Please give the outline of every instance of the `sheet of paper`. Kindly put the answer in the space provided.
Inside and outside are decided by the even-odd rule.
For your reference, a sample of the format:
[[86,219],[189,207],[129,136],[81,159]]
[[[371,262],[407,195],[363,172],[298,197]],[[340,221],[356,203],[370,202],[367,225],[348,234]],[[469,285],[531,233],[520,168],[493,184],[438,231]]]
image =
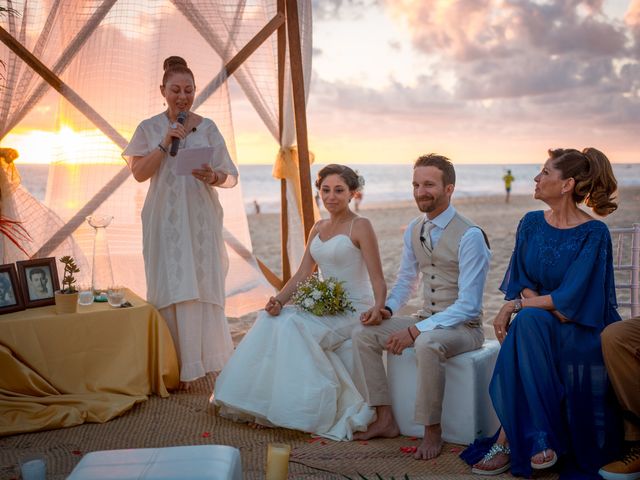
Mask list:
[[192,170],[197,169],[201,169],[203,164],[209,164],[214,170],[216,166],[214,162],[215,156],[215,147],[199,147],[197,148],[179,149],[175,159],[175,174],[183,176],[192,174]]

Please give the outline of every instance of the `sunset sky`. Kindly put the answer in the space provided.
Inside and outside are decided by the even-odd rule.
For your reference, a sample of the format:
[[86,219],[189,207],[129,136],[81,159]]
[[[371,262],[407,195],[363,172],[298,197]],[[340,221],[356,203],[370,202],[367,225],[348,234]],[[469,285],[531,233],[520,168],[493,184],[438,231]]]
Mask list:
[[[408,163],[424,152],[440,152],[461,163],[543,163],[548,147],[598,147],[615,162],[640,162],[640,0],[313,0],[313,73],[308,109],[309,144],[319,163]],[[232,87],[232,103],[239,163],[272,163],[278,146],[247,103]],[[22,161],[33,161],[24,150]]]
[[548,147],[599,147],[616,162],[640,162],[640,0],[549,0],[543,1],[521,0],[315,0],[313,78],[308,115],[312,147],[323,164],[329,161],[388,163],[410,161],[423,152],[438,151],[464,163],[542,163]]

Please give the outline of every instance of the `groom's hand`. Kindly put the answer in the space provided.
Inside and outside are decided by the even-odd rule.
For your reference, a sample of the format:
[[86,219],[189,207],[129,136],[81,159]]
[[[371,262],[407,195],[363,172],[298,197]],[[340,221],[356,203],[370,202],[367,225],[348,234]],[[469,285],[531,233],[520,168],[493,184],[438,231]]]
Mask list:
[[385,346],[386,350],[392,354],[401,355],[403,350],[413,345],[414,341],[411,337],[409,333],[408,329],[404,329],[395,332],[389,336]]

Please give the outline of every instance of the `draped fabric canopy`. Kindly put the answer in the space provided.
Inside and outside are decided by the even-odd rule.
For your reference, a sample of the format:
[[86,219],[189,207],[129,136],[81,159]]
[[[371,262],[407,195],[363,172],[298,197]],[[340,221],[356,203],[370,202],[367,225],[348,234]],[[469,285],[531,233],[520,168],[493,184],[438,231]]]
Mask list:
[[[0,139],[24,127],[58,132],[63,141],[52,147],[54,160],[49,170],[45,204],[68,225],[64,229],[51,228],[35,237],[31,250],[42,256],[61,254],[56,237],[65,238],[71,233],[90,264],[93,234],[83,217],[94,212],[115,216],[107,231],[115,280],[144,296],[145,289],[140,220],[140,214],[148,183],[136,183],[120,155],[138,122],[165,109],[159,90],[163,59],[174,54],[186,59],[196,78],[197,92],[194,111],[215,121],[224,136],[233,160],[237,161],[230,98],[225,66],[277,13],[277,0],[9,0],[7,5],[17,13],[0,18],[1,26],[63,81],[58,93],[8,47],[0,44],[0,58],[5,64],[5,88],[0,89]],[[289,67],[286,63],[282,132],[280,136],[279,120],[277,38],[272,34],[232,75],[282,150],[272,156],[295,162],[295,133]],[[238,316],[261,307],[271,290],[259,271],[254,257],[242,197],[242,167],[239,187],[219,191],[225,214],[225,238],[230,257],[230,268],[227,280],[227,315]],[[305,89],[308,93],[311,56],[311,0],[298,1]],[[299,210],[292,208],[289,217],[292,262],[295,266],[301,257],[303,237]],[[14,212],[30,232],[36,219],[29,217],[28,211]],[[298,205],[294,180],[288,180],[291,205]],[[81,272],[89,276],[90,267]]]

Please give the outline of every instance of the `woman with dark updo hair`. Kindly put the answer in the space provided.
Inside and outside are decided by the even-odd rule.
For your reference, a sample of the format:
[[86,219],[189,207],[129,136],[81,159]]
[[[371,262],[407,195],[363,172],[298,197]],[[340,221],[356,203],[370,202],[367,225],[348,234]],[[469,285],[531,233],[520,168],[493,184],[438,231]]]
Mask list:
[[[260,425],[285,427],[309,432],[336,440],[351,440],[355,431],[365,431],[375,413],[366,403],[356,388],[349,373],[351,360],[350,349],[347,356],[335,353],[351,335],[353,328],[359,324],[360,314],[371,309],[380,321],[380,311],[384,306],[386,291],[376,237],[370,222],[351,211],[349,204],[363,182],[350,167],[333,164],[319,170],[316,186],[330,218],[318,221],[311,230],[307,247],[299,268],[278,294],[271,298],[217,379],[212,402],[220,408],[219,415]],[[334,278],[341,282],[354,310],[332,315],[315,315],[294,305],[287,305],[300,282],[307,280],[317,267],[325,281]]]
[[[228,259],[223,240],[223,213],[216,188],[231,188],[237,183],[238,172],[228,152],[224,139],[214,122],[191,111],[196,89],[194,77],[185,60],[174,55],[164,61],[164,73],[160,90],[168,107],[165,111],[141,122],[123,153],[136,180],[142,182],[150,179],[150,185],[142,212],[143,246],[148,301],[160,310],[171,332],[180,362],[181,388],[186,389],[191,381],[221,369],[233,351],[233,344],[224,312],[225,298],[225,278],[228,267]],[[177,175],[176,170],[178,156],[169,155],[173,141],[178,141],[179,150],[214,146],[212,164],[204,164],[187,175]]]
[[616,211],[615,195],[617,184],[609,161],[603,153],[593,148],[586,148],[582,152],[572,149],[549,150],[549,157],[541,171],[535,178],[535,198],[547,203],[549,210],[526,213],[518,226],[515,248],[501,287],[507,301],[494,319],[495,335],[502,344],[490,386],[490,394],[502,428],[493,445],[478,442],[462,455],[473,467],[474,474],[494,475],[510,469],[514,475],[530,477],[533,471],[552,467],[560,458],[562,473],[574,476],[598,478],[598,469],[614,457],[619,446],[620,425],[614,397],[610,389],[601,351],[600,333],[608,325],[619,320],[614,282],[611,239],[607,226],[578,206],[583,203],[601,217]]

